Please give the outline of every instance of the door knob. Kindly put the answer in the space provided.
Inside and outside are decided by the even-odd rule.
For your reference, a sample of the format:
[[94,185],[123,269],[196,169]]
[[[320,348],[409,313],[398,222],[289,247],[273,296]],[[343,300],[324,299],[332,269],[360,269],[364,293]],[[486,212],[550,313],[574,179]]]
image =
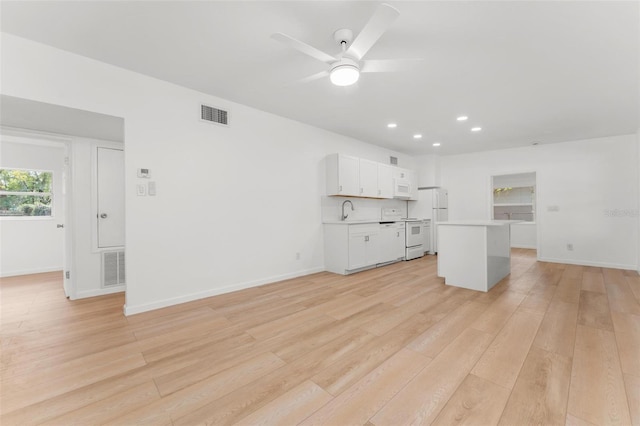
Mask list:
[[103,219],[107,218],[107,214],[106,213],[102,213],[101,215],[100,213],[100,218],[104,218]]

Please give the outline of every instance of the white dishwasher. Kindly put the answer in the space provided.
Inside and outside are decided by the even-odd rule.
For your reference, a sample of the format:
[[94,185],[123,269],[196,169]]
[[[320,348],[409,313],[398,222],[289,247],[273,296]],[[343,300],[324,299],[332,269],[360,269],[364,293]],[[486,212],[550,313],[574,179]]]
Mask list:
[[395,262],[404,259],[405,253],[405,222],[380,222],[380,251],[379,264]]

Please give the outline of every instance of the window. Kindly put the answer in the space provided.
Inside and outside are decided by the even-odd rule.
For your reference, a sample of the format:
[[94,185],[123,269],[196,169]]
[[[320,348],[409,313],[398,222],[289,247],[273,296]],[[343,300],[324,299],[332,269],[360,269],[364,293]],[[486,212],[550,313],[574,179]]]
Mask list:
[[50,171],[43,171],[0,168],[0,217],[14,217],[51,216],[52,210],[52,181],[53,173]]

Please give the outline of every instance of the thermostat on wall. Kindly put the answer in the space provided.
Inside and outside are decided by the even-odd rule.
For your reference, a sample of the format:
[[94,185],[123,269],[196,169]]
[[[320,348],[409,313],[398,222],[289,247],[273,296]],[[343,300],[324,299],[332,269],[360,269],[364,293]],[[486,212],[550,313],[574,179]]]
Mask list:
[[145,168],[140,168],[138,169],[137,170],[137,177],[140,178],[148,178],[150,177],[150,173],[149,169]]

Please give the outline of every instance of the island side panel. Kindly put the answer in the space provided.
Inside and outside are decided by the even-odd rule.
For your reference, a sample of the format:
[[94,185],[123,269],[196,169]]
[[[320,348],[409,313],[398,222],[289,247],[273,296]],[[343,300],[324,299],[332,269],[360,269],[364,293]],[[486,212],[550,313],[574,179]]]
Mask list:
[[487,227],[487,290],[488,290],[510,273],[510,225],[504,225],[502,226],[493,226]]
[[445,284],[480,291],[487,291],[487,249],[486,226],[444,225],[438,225],[438,276],[445,278]]

